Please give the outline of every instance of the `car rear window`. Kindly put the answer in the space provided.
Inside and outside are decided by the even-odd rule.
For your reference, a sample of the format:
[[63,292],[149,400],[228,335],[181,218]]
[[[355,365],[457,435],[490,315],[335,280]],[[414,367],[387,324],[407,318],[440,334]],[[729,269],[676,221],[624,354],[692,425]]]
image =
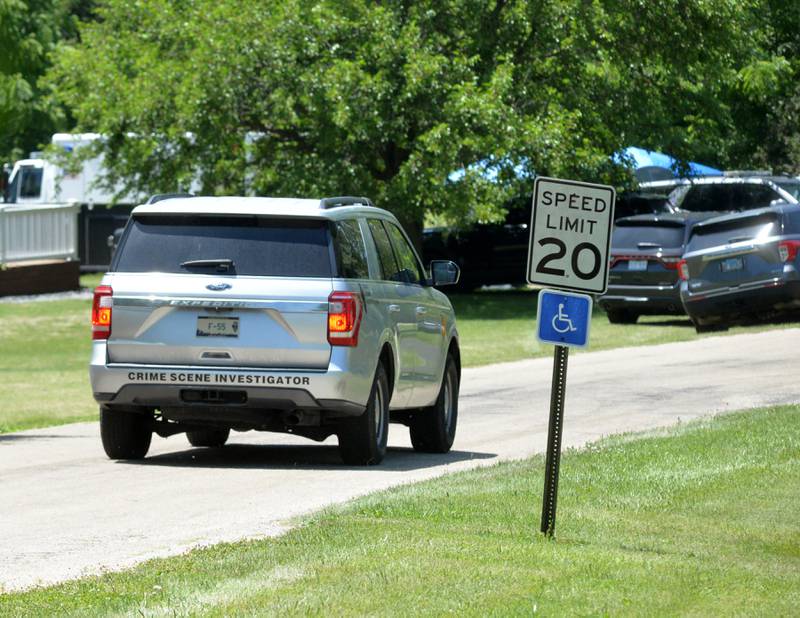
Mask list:
[[612,248],[639,248],[640,244],[649,246],[644,248],[654,247],[671,248],[680,248],[683,244],[685,232],[685,226],[680,223],[655,222],[651,223],[643,222],[618,222],[614,229],[612,240]]
[[775,213],[765,213],[757,216],[748,216],[695,227],[692,231],[691,237],[687,247],[687,252],[718,246],[772,236],[778,233],[780,225],[779,216]]
[[[195,216],[162,216],[136,217],[130,223],[113,269],[118,272],[219,273],[260,276],[301,277],[332,277],[332,270],[327,221],[285,218],[280,219],[257,217],[207,217]],[[199,260],[232,260],[234,267],[221,271],[215,266],[180,266],[188,262]]]
[[693,212],[708,212],[741,211],[769,206],[774,200],[781,200],[781,196],[768,185],[757,183],[750,184],[744,183],[734,184],[700,184],[689,187],[677,204],[680,209]]

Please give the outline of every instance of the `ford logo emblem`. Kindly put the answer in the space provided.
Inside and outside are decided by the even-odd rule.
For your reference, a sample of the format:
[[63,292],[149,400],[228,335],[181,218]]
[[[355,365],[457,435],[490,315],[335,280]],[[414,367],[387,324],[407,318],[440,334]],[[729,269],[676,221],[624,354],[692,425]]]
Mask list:
[[207,289],[213,291],[222,291],[230,289],[232,286],[226,283],[220,283],[218,284],[210,284],[206,286]]

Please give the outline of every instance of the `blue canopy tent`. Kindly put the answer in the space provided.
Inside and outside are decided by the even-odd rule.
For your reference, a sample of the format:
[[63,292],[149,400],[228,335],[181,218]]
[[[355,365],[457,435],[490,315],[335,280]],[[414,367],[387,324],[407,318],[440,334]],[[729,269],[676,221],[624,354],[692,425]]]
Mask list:
[[[678,160],[669,155],[636,147],[629,147],[614,156],[617,162],[632,162],[637,180],[643,182],[674,179],[681,176],[679,169],[679,164]],[[724,175],[722,171],[706,165],[694,162],[688,162],[689,176],[719,176]]]

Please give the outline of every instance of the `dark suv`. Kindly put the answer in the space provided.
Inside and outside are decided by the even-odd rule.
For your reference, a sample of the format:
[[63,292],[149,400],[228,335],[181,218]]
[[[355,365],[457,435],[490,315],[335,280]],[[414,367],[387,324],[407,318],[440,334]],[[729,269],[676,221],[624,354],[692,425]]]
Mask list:
[[693,227],[679,271],[681,278],[681,296],[685,309],[698,331],[722,328],[741,317],[756,316],[763,317],[773,313],[800,309],[800,258],[800,207],[793,204],[781,204],[738,214],[709,219]]
[[613,230],[608,291],[598,299],[598,303],[606,312],[611,323],[635,323],[641,314],[679,314],[683,312],[680,296],[678,268],[691,225],[701,217],[673,214],[659,215],[642,215],[618,219]]

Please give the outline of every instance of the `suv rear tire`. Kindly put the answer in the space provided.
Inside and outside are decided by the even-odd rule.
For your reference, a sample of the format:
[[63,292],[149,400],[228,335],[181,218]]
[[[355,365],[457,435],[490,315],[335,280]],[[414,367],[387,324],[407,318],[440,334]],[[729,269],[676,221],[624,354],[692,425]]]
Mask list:
[[413,416],[410,423],[410,436],[414,451],[432,453],[447,453],[451,448],[455,437],[458,413],[458,402],[459,382],[457,366],[452,355],[448,354],[439,395],[434,405],[428,408],[422,409]]
[[132,460],[144,458],[149,449],[152,436],[152,419],[148,413],[130,411],[100,407],[100,426],[102,443],[105,453],[110,459],[121,460]]
[[610,323],[615,324],[635,324],[639,318],[639,314],[632,310],[626,309],[607,309],[607,316]]
[[346,425],[338,434],[340,455],[344,463],[350,465],[375,465],[381,463],[385,456],[387,447],[389,416],[389,395],[388,379],[383,364],[379,364],[375,376],[365,412],[359,416],[348,421]]
[[192,446],[197,447],[221,447],[227,442],[230,433],[230,429],[212,428],[192,430],[186,432],[187,439]]

